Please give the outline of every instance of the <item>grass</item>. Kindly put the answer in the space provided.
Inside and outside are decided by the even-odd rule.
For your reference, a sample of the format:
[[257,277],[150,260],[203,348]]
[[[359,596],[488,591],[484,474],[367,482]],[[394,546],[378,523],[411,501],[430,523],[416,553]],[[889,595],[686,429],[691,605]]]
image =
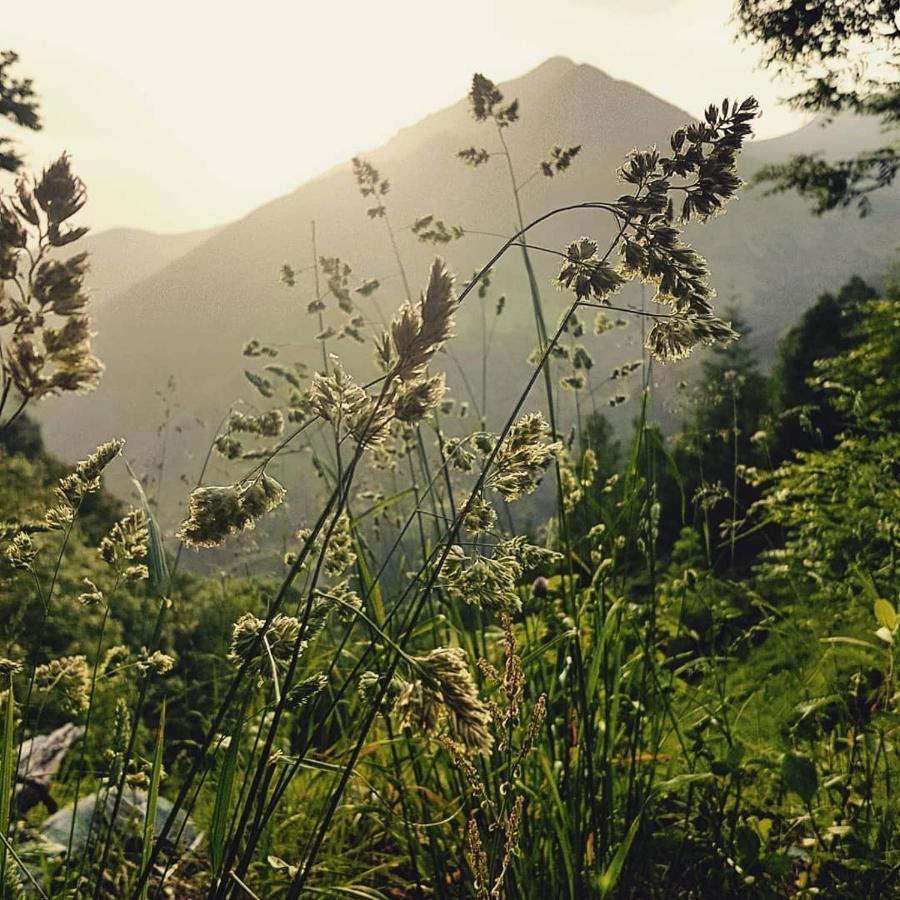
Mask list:
[[[97,554],[81,523],[83,502],[99,490],[98,472],[119,452],[99,452],[58,485],[57,511],[14,522],[5,548],[10,585],[36,590],[41,613],[9,633],[10,657],[28,657],[23,673],[10,663],[0,775],[1,871],[10,896],[39,880],[53,896],[208,897],[539,897],[686,896],[882,895],[894,887],[900,859],[896,829],[893,662],[897,617],[885,596],[897,583],[891,542],[861,540],[852,545],[867,601],[841,620],[837,579],[810,578],[808,514],[829,518],[827,483],[811,504],[805,493],[811,471],[855,471],[866,498],[857,437],[771,472],[757,507],[744,507],[737,391],[729,393],[729,489],[700,481],[696,497],[718,490],[748,535],[762,528],[773,552],[741,558],[742,529],[723,535],[704,504],[675,547],[660,540],[663,518],[685,520],[687,475],[647,416],[653,364],[732,333],[712,312],[704,262],[679,240],[680,222],[665,215],[669,196],[687,194],[703,219],[738,189],[730,174],[756,105],[726,105],[703,130],[673,135],[673,153],[688,169],[687,179],[653,151],[632,154],[621,171],[632,192],[614,201],[574,203],[526,220],[507,132],[519,113],[480,75],[470,96],[477,119],[494,122],[509,176],[518,229],[456,294],[440,260],[415,301],[377,170],[356,160],[355,172],[406,285],[407,302],[372,340],[381,374],[358,382],[330,354],[336,334],[363,328],[342,262],[318,257],[313,229],[313,264],[282,274],[292,287],[301,271],[312,276],[323,367],[306,386],[290,366],[253,372],[259,415],[228,416],[212,442],[236,467],[231,485],[204,485],[209,450],[176,551],[167,546],[134,472],[140,506],[112,528]],[[535,313],[539,357],[498,432],[459,431],[443,409],[442,346],[451,346],[452,318],[510,252],[521,252]],[[632,278],[661,287],[648,329],[634,433],[618,471],[598,476],[590,420],[578,414],[572,441],[561,434],[557,382],[579,376],[580,313],[609,307],[619,283]],[[309,528],[291,534],[281,578],[215,583],[178,571],[185,547],[218,546],[269,520],[284,494],[266,467],[304,442],[313,448],[324,499]],[[97,794],[91,837],[80,856],[40,845],[40,815],[18,816],[12,804],[13,762],[23,737],[66,717],[85,723],[85,739],[53,793],[64,801]],[[527,234],[547,218],[587,209],[612,217],[616,234],[606,249],[585,238],[558,252],[568,300],[556,328],[547,329]],[[42,628],[79,612],[79,603],[103,609],[98,630],[72,631],[69,655],[46,659]],[[873,503],[888,529],[896,527],[894,506],[877,498],[847,507],[860,517],[836,522],[816,561],[838,560]],[[891,434],[882,417],[861,414],[872,385],[881,411],[883,381],[866,372],[852,407],[856,434]],[[540,526],[515,527],[535,515],[529,500],[546,476],[552,513]],[[142,819],[126,825],[118,815],[129,787],[147,794]],[[837,359],[829,377],[846,387],[860,368]],[[96,591],[61,591],[76,570],[89,574]],[[489,334],[482,316],[482,407],[486,406]],[[205,836],[197,847],[184,847],[188,816]],[[875,334],[888,341],[891,306],[882,306]],[[155,816],[163,797],[173,805],[161,830]],[[831,612],[819,622],[804,622],[817,603]],[[112,645],[125,619],[142,626]],[[872,607],[884,632],[873,639]]]

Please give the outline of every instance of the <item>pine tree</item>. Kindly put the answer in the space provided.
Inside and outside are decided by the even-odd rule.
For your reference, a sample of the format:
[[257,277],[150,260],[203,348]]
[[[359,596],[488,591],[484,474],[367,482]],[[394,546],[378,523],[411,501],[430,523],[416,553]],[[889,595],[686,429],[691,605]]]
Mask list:
[[753,345],[748,339],[751,328],[732,312],[732,327],[742,335],[742,340],[709,350],[701,364],[702,375],[681,433],[676,440],[675,459],[684,484],[685,495],[693,504],[694,520],[706,526],[711,559],[736,560],[736,547],[729,533],[722,535],[727,522],[741,517],[756,496],[739,475],[745,467],[765,462],[757,437],[769,409],[765,378],[760,372]]
[[842,417],[834,407],[824,402],[824,393],[810,382],[816,375],[815,361],[834,357],[851,349],[858,340],[856,328],[862,317],[864,302],[875,298],[875,290],[858,276],[854,276],[836,295],[829,292],[821,294],[816,302],[780,342],[777,359],[770,382],[770,391],[775,419],[770,448],[774,462],[786,460],[796,452],[831,446],[842,427]]

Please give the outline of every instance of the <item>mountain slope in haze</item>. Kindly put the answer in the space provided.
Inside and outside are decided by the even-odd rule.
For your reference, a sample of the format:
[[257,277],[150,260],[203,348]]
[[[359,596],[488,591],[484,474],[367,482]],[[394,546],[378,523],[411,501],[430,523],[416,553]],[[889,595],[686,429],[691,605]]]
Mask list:
[[[49,447],[70,458],[117,434],[128,440],[128,456],[140,471],[151,472],[168,525],[178,519],[173,502],[184,499],[197,474],[217,424],[236,398],[260,403],[243,378],[242,344],[251,337],[278,344],[284,359],[302,359],[313,367],[322,360],[317,325],[304,310],[313,288],[307,275],[292,292],[278,283],[278,270],[287,259],[300,268],[311,263],[310,223],[315,220],[320,255],[339,255],[353,266],[354,277],[378,277],[383,285],[374,298],[357,302],[374,331],[405,297],[382,222],[369,220],[348,163],[337,167],[218,231],[194,249],[96,309],[97,352],[108,368],[99,391],[83,397],[47,402],[39,410]],[[725,216],[691,229],[688,236],[709,261],[722,306],[734,298],[764,351],[770,354],[777,338],[823,290],[838,287],[851,273],[876,278],[893,250],[900,198],[887,192],[867,220],[848,213],[816,219],[793,195],[767,199],[756,189],[745,192]],[[533,179],[521,193],[526,219],[572,202],[615,199],[623,190],[614,173],[632,147],[667,143],[669,134],[692,117],[634,85],[616,80],[591,67],[555,57],[526,75],[502,86],[507,98],[519,97],[522,119],[505,133],[522,182],[553,145],[582,144],[582,152],[565,176]],[[466,229],[468,236],[439,250],[462,281],[489,259],[514,224],[514,208],[501,159],[473,171],[456,159],[457,150],[472,145],[497,150],[495,132],[472,121],[465,99],[400,132],[385,146],[364,154],[390,179],[392,189],[385,199],[414,292],[422,285],[436,249],[418,243],[406,229],[415,218],[431,212]],[[531,303],[519,255],[510,252],[494,270],[492,297],[483,302],[489,329],[497,294],[507,296],[505,311],[496,322],[487,375],[488,426],[500,424],[530,372],[527,358],[535,343]],[[482,301],[472,295],[459,313],[457,336],[435,363],[446,367],[454,396],[478,406],[481,398]],[[593,338],[588,320],[584,341],[596,361],[590,377],[600,404],[623,388],[608,377],[617,366],[641,357],[640,322]],[[531,243],[555,250],[583,234],[609,240],[612,225],[593,210],[553,217],[530,233]],[[559,258],[535,250],[534,260],[549,327],[555,324],[564,303],[551,284]],[[370,349],[344,341],[331,344],[363,378],[372,374]],[[791,143],[790,136],[746,150],[742,164],[745,176]],[[661,410],[667,407],[686,368],[657,367]],[[635,413],[631,403],[611,410],[613,420],[626,425]],[[290,481],[294,458],[276,462],[273,474]],[[640,287],[628,286],[616,303],[641,303]],[[205,480],[228,477],[215,464]],[[540,409],[540,392],[529,403]]]
[[830,161],[851,157],[863,150],[875,150],[890,142],[892,136],[886,133],[880,120],[875,117],[866,117],[847,112],[843,112],[834,116],[819,115],[801,128],[777,138],[753,142],[753,157],[765,163],[784,162],[790,155],[822,152]]
[[160,234],[132,228],[116,228],[89,235],[79,243],[78,250],[90,253],[91,266],[87,281],[95,305],[101,304],[157,272],[203,243],[216,232],[217,228],[173,234]]

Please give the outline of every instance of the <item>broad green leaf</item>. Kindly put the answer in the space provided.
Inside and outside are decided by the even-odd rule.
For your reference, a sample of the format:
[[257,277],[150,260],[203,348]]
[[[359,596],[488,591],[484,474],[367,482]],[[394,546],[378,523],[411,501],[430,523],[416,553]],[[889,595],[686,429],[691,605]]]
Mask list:
[[893,605],[887,600],[880,598],[874,602],[874,615],[879,625],[893,631],[897,625],[898,619],[898,615]]
[[665,781],[659,782],[654,786],[654,792],[662,796],[676,792],[684,787],[693,784],[709,781],[714,777],[711,772],[706,772],[702,773],[687,773],[675,776]]
[[797,794],[809,806],[817,789],[817,775],[814,763],[806,757],[792,752],[784,753],[781,764],[781,776],[785,789]]

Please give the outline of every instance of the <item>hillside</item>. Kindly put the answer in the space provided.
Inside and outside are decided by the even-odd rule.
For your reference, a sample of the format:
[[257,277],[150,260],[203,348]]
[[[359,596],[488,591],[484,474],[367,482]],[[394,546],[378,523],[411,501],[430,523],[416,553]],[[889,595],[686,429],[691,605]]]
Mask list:
[[[161,244],[156,247],[162,267],[96,308],[97,352],[108,368],[101,388],[89,396],[44,404],[38,410],[50,449],[72,458],[114,434],[127,438],[129,456],[140,471],[154,472],[167,525],[175,521],[174,501],[183,499],[197,474],[216,425],[237,397],[253,399],[242,373],[241,347],[250,336],[279,345],[285,358],[315,363],[321,351],[305,307],[312,282],[291,293],[278,283],[278,270],[287,259],[300,268],[311,261],[310,222],[316,220],[319,254],[340,255],[354,267],[354,277],[378,277],[383,284],[375,299],[386,316],[403,298],[383,227],[367,218],[348,162],[225,227],[166,264]],[[755,331],[758,344],[769,356],[778,336],[821,291],[839,284],[853,273],[876,279],[894,248],[893,230],[884,227],[900,210],[896,193],[879,199],[874,215],[861,221],[851,213],[815,219],[796,197],[763,198],[761,189],[745,193],[727,216],[691,232],[697,248],[707,255],[723,303],[734,299]],[[691,116],[632,84],[616,80],[592,67],[555,57],[524,76],[502,86],[507,98],[519,97],[522,120],[506,133],[522,179],[554,144],[584,146],[570,172],[553,179],[535,178],[522,194],[526,217],[575,201],[613,198],[622,192],[613,173],[631,147],[667,142],[669,133]],[[465,99],[400,132],[386,146],[363,153],[390,179],[389,214],[398,232],[422,214],[433,213],[470,231],[465,239],[440,249],[462,280],[493,253],[501,239],[475,232],[510,233],[514,212],[501,160],[473,171],[456,160],[456,151],[469,145],[494,147],[497,137],[471,120]],[[508,409],[528,371],[527,357],[535,342],[529,300],[520,260],[511,254],[495,272],[494,293],[508,296],[488,369],[491,422]],[[447,367],[454,396],[464,399],[457,363],[480,389],[481,313],[474,297],[462,311]],[[587,340],[596,361],[592,380],[601,401],[621,388],[603,383],[611,369],[641,356],[639,325]],[[532,242],[555,249],[584,233],[603,239],[610,227],[592,213],[554,218],[532,233]],[[750,148],[744,158],[745,173],[807,142],[827,143],[829,129],[810,129]],[[399,244],[414,287],[420,284],[434,251],[403,231]],[[556,320],[561,303],[550,285],[555,269],[552,255],[535,259],[549,323]],[[670,404],[671,384],[685,378],[684,367],[660,373],[659,412]],[[342,343],[333,348],[350,358],[351,366],[369,363],[370,351]],[[629,403],[613,411],[619,422],[631,420],[634,409]],[[109,285],[120,275],[107,263],[99,269]],[[360,300],[372,322],[379,319],[371,300]],[[116,258],[116,242],[110,234],[103,254]],[[619,300],[638,303],[641,295],[633,288]],[[160,426],[165,404],[170,410],[168,425]]]
[[90,253],[91,267],[87,283],[96,307],[164,268],[201,244],[216,232],[216,228],[175,234],[160,234],[132,228],[119,228],[90,234],[79,244],[79,249]]

